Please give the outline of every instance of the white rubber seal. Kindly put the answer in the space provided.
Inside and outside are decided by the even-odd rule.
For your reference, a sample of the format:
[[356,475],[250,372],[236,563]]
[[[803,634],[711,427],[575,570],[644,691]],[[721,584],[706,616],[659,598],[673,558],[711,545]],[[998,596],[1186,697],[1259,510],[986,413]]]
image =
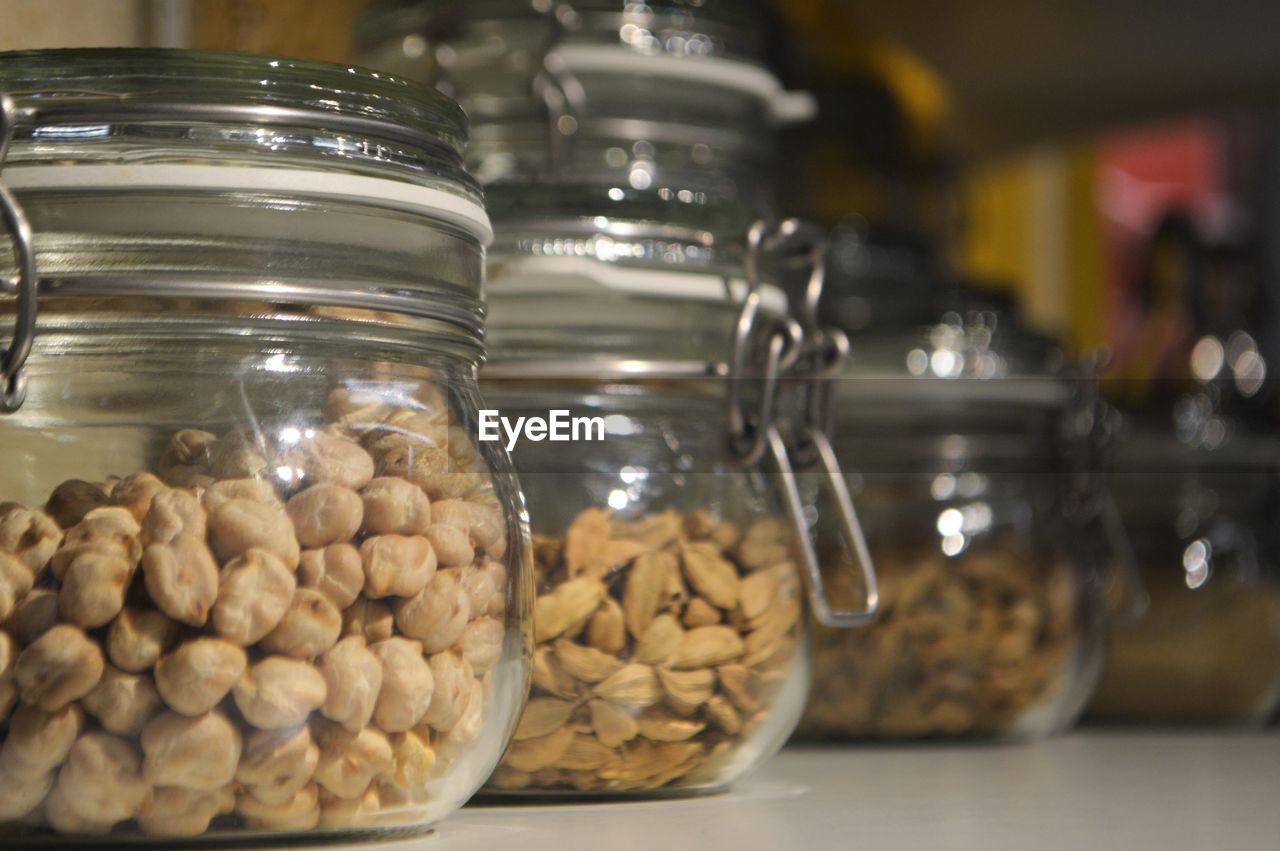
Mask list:
[[[545,278],[573,277],[587,278],[609,289],[629,294],[681,301],[719,302],[729,300],[740,304],[748,290],[748,283],[742,278],[729,279],[726,294],[726,278],[703,272],[686,272],[625,267],[588,258],[523,256],[503,263],[497,268],[491,267],[490,285],[522,276]],[[762,310],[782,316],[787,313],[788,303],[785,293],[776,286],[762,285],[760,289]]]
[[787,92],[775,75],[761,67],[740,61],[713,57],[682,57],[665,54],[646,55],[620,46],[569,45],[556,46],[549,54],[558,57],[570,71],[643,76],[656,76],[720,87],[752,96],[766,103],[774,121],[780,124],[790,124],[810,120],[817,114],[816,100],[808,92]]
[[179,164],[74,164],[63,165],[9,165],[4,170],[4,181],[10,188],[19,190],[102,189],[175,190],[199,190],[267,192],[323,198],[352,199],[407,212],[424,214],[459,227],[486,246],[493,240],[492,226],[483,207],[462,197],[437,189],[404,182],[362,175],[289,168]]

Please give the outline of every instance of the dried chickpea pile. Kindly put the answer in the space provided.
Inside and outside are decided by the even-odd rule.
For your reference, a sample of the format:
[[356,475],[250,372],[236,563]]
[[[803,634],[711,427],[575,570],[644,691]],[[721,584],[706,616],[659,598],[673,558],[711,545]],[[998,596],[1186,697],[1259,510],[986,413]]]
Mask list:
[[875,622],[864,630],[815,630],[813,691],[799,734],[809,736],[881,736],[898,737],[997,735],[1010,731],[1024,712],[1057,694],[1077,637],[1077,591],[1072,570],[1065,563],[1036,564],[993,542],[951,559],[932,547],[913,558],[907,553],[877,555],[876,563],[881,603]]
[[413,819],[426,802],[426,787],[477,739],[489,703],[491,670],[502,651],[506,577],[504,516],[483,492],[489,480],[478,467],[466,435],[448,426],[443,401],[427,409],[396,408],[338,390],[330,395],[323,425],[277,439],[187,430],[176,433],[155,470],[100,484],[72,480],[57,487],[42,512],[11,504],[0,507],[0,822],[49,827],[67,834],[103,834],[118,826],[164,836],[194,836],[216,826],[274,832]]
[[684,515],[671,511],[634,520],[615,520],[607,510],[587,509],[574,520],[562,540],[534,537],[539,587],[535,607],[536,640],[532,694],[504,760],[489,784],[496,790],[551,789],[611,792],[715,782],[716,773],[769,711],[795,655],[802,609],[797,578],[782,526],[773,520],[759,521],[743,534],[731,523],[714,521],[705,511]]

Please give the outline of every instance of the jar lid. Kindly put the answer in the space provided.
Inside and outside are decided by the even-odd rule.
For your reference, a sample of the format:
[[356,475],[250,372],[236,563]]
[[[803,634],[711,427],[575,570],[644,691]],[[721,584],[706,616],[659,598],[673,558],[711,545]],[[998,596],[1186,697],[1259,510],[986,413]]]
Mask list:
[[410,81],[350,66],[259,55],[164,49],[79,49],[0,53],[0,91],[14,102],[14,140],[3,165],[5,183],[18,191],[107,188],[216,189],[223,191],[287,191],[311,197],[356,198],[391,208],[430,215],[485,241],[491,236],[478,187],[461,165],[468,127],[462,109],[442,94]]

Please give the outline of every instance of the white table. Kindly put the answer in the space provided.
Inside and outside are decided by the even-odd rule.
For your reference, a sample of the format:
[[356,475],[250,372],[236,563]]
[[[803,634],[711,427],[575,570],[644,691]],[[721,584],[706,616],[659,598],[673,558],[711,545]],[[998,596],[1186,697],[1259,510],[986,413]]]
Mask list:
[[1280,733],[1138,732],[1091,730],[1033,744],[873,746],[788,749],[730,794],[673,801],[512,807],[472,806],[455,815],[431,837],[374,847],[386,851],[500,849],[507,851],[565,851],[571,849],[670,851],[724,849],[728,851],[838,849],[1035,849],[1107,849],[1177,851],[1184,849],[1280,849]]

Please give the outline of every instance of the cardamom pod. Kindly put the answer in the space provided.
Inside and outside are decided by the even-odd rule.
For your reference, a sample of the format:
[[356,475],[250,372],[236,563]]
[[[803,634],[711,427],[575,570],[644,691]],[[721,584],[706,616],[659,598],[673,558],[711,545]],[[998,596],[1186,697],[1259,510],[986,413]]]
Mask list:
[[727,626],[717,625],[698,628],[685,632],[679,645],[668,660],[669,665],[676,669],[702,668],[727,663],[742,655],[744,651],[744,644],[737,631]]
[[593,694],[625,707],[644,708],[652,705],[662,698],[662,690],[653,667],[643,664],[633,663],[625,666],[594,687]]
[[618,654],[626,647],[626,630],[623,612],[619,603],[611,597],[606,597],[589,622],[586,635],[589,644],[604,653]]
[[594,732],[600,743],[609,748],[615,748],[632,739],[638,734],[638,725],[632,712],[606,700],[593,699],[588,704]]
[[572,771],[592,771],[600,768],[607,764],[615,752],[604,744],[596,736],[588,734],[576,734],[562,756],[558,758],[552,767]]
[[679,569],[674,555],[666,552],[653,552],[638,557],[631,566],[627,577],[622,604],[626,626],[633,637],[639,639],[660,608],[668,576]]
[[684,632],[679,623],[673,615],[664,613],[656,617],[650,624],[637,644],[633,656],[636,661],[648,664],[658,664],[666,660],[675,650],[680,645]]
[[725,733],[731,735],[736,735],[741,731],[742,723],[738,713],[727,698],[722,695],[716,695],[707,701],[705,705],[705,712],[710,721]]
[[715,672],[710,668],[681,671],[658,668],[657,673],[665,695],[666,704],[674,711],[682,715],[691,715],[713,695],[716,682]]
[[661,708],[650,708],[639,715],[636,720],[640,735],[652,741],[665,742],[686,741],[702,731],[706,726],[705,722],[683,718]]
[[531,773],[537,772],[550,766],[563,756],[574,736],[573,731],[563,727],[545,735],[511,743],[504,758],[505,764],[510,768],[520,771]]
[[617,658],[592,647],[581,645],[567,639],[557,639],[554,645],[557,657],[564,671],[582,681],[589,683],[597,683],[606,679],[621,669],[624,663]]
[[736,568],[721,556],[715,542],[705,541],[681,545],[680,549],[684,572],[690,584],[700,595],[719,608],[727,610],[732,609],[738,605],[741,583]]
[[555,698],[542,697],[529,700],[526,705],[513,738],[517,741],[543,736],[554,731],[567,723],[576,705],[572,702]]
[[593,576],[582,576],[563,583],[549,593],[538,597],[535,603],[534,621],[535,637],[538,642],[550,640],[586,622],[596,610],[607,591],[605,584]]
[[713,625],[721,621],[721,612],[701,597],[694,597],[687,606],[682,618],[684,625],[689,628]]

